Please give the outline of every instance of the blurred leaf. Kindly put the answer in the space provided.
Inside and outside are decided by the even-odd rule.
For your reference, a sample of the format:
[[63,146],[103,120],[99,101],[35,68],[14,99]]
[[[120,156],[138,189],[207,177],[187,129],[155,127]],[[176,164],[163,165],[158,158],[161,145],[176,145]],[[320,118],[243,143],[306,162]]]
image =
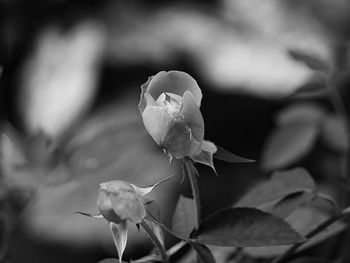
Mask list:
[[304,99],[309,98],[307,99],[313,98],[324,97],[328,95],[328,91],[326,87],[326,85],[322,79],[313,78],[307,83],[295,90],[296,91],[289,96],[294,99],[298,98],[299,99],[303,98]]
[[302,205],[307,203],[311,201],[314,197],[314,193],[312,192],[299,192],[288,195],[282,199],[271,205],[265,206],[259,206],[258,208],[263,211],[267,212],[273,215],[281,218],[285,218],[286,217],[296,209]]
[[262,153],[261,162],[262,167],[266,170],[271,170],[285,168],[293,164],[298,161],[306,155],[312,148],[319,132],[319,127],[314,123],[289,123],[291,124],[280,127],[271,134],[267,141]]
[[252,208],[231,208],[227,209],[221,210],[209,216],[202,221],[198,230],[194,232],[193,237],[197,239],[197,241],[205,244],[217,246],[235,246],[239,247],[254,246],[265,246],[291,244],[305,241],[303,237],[290,227],[290,225],[281,219],[260,210]]
[[180,196],[176,206],[174,214],[172,220],[172,227],[173,231],[179,235],[187,238],[193,230],[195,227],[194,203],[193,199],[187,198],[181,195]]
[[276,122],[279,126],[283,126],[287,125],[291,123],[308,123],[310,122],[315,123],[319,123],[325,115],[325,113],[321,106],[315,103],[311,103],[309,102],[307,103],[295,103],[285,108],[279,112],[276,118]]
[[335,215],[336,214],[339,213],[340,210],[338,202],[335,199],[328,195],[320,192],[316,192],[312,202],[315,207],[318,205],[326,211],[333,211]]
[[126,221],[122,221],[118,224],[116,224],[112,222],[109,223],[113,238],[114,242],[118,252],[119,258],[119,262],[121,263],[122,261],[123,252],[124,252],[126,246],[127,240],[127,223]]
[[1,163],[2,167],[7,166],[11,166],[22,165],[26,162],[20,143],[16,137],[17,137],[13,132],[10,134],[1,133],[0,144],[0,149]]
[[25,144],[26,142],[25,152],[27,159],[34,165],[36,165],[49,166],[55,156],[52,154],[54,154],[55,146],[52,142],[50,138],[42,131],[37,132],[39,133],[34,134],[27,138],[26,139]]
[[238,201],[235,205],[235,207],[256,207],[276,199],[285,197],[285,196],[296,193],[306,191],[313,191],[316,187],[313,179],[305,169],[301,168],[295,168],[290,170],[274,172],[270,180],[266,182],[260,184],[255,187],[251,190]]
[[215,263],[216,261],[213,255],[208,247],[202,244],[201,244],[194,242],[190,242],[190,244],[192,247],[196,252],[200,263]]
[[324,143],[333,150],[337,151],[338,152],[346,152],[349,148],[349,132],[346,126],[345,120],[342,119],[334,115],[328,115],[322,123],[321,130],[321,137]]
[[319,58],[315,57],[300,50],[289,50],[288,52],[291,57],[296,60],[304,63],[309,67],[314,70],[322,71],[327,72],[331,69],[331,67],[327,62],[323,61]]
[[[291,213],[285,220],[294,228],[301,234],[305,235],[312,230],[325,221],[329,216],[320,210],[310,207],[300,207]],[[305,249],[309,248],[321,242],[347,228],[343,222],[337,221],[331,225],[326,229],[307,241],[299,247],[297,251],[301,251]],[[254,257],[263,258],[270,258],[276,256],[285,252],[290,246],[288,245],[284,245],[280,246],[275,246],[253,247],[248,247],[243,250],[249,255]]]
[[241,163],[248,162],[255,162],[255,160],[248,159],[234,154],[219,146],[215,146],[217,147],[217,152],[212,156],[216,159],[227,162],[232,163],[243,162]]

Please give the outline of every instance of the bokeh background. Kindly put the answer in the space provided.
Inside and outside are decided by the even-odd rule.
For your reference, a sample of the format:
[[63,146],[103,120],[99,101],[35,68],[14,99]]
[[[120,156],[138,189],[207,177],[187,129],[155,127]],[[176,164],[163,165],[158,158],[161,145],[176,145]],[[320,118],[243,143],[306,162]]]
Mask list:
[[[97,213],[96,200],[99,182],[121,178],[140,186],[146,186],[174,173],[166,158],[145,131],[137,107],[141,85],[151,76],[163,70],[179,70],[187,72],[196,79],[204,94],[201,109],[205,122],[205,138],[241,156],[258,161],[254,163],[230,164],[216,161],[218,177],[209,168],[199,165],[201,196],[204,216],[217,209],[230,206],[252,186],[268,177],[272,170],[303,166],[309,170],[320,187],[344,206],[349,204],[348,185],[348,134],[350,43],[350,2],[346,0],[291,1],[284,0],[130,1],[107,0],[95,1],[52,0],[45,1],[0,0],[1,163],[0,198],[1,262],[96,262],[101,259],[116,256],[108,226],[101,222],[74,213],[79,211]],[[150,196],[159,203],[163,220],[169,223],[179,193],[190,196],[189,183],[178,178],[165,183]],[[344,231],[321,248],[308,252],[331,258],[341,255],[348,258],[349,231]],[[136,258],[145,254],[152,246],[131,226],[132,235],[129,239],[125,257]]]

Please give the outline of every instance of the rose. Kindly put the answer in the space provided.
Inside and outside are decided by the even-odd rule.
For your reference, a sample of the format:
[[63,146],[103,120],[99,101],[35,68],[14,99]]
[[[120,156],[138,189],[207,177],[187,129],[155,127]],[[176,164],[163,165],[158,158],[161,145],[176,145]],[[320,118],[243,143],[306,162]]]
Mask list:
[[144,202],[141,196],[137,191],[137,188],[133,185],[127,182],[119,180],[115,180],[99,184],[100,188],[97,202],[99,210],[101,214],[107,221],[112,222],[118,224],[124,221],[129,221],[133,223],[139,224],[145,216],[146,212]]
[[[146,206],[149,201],[145,200],[142,196],[146,195],[152,191],[154,187],[170,179],[172,176],[162,180],[157,183],[147,187],[139,187],[121,180],[117,180],[101,183],[97,200],[97,204],[100,212],[99,216],[86,213],[79,213],[90,217],[106,219],[109,223],[113,237],[119,256],[119,262],[122,262],[122,256],[126,246],[127,240],[127,222],[134,223],[138,226],[141,224],[141,226],[145,227],[146,213]],[[154,232],[161,233],[159,227],[150,222]]]
[[158,145],[160,145],[169,156],[178,159],[194,156],[201,151],[204,135],[204,123],[202,115],[199,109],[201,103],[202,95],[201,90],[194,79],[185,72],[175,71],[166,72],[162,71],[149,79],[141,88],[142,89],[139,106],[145,128]]

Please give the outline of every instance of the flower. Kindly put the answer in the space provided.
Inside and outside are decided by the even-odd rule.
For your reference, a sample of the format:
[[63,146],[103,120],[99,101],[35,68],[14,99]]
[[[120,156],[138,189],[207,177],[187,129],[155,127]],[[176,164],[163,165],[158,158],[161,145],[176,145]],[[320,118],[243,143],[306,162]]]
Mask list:
[[[148,201],[141,197],[151,192],[153,188],[173,177],[171,176],[147,187],[138,187],[125,181],[119,180],[115,180],[101,183],[97,200],[97,203],[100,214],[96,215],[82,212],[78,212],[80,214],[95,218],[103,218],[107,220],[109,224],[112,233],[113,239],[117,249],[119,257],[119,262],[122,262],[122,256],[126,246],[127,240],[127,222],[144,225],[145,224],[144,220],[146,216],[146,206]],[[158,227],[152,226],[154,230]]]
[[162,71],[149,79],[141,88],[142,89],[139,106],[145,128],[159,146],[160,145],[169,156],[178,159],[185,157],[190,157],[200,152],[204,137],[204,123],[202,115],[199,109],[201,103],[202,95],[201,90],[194,79],[185,72],[177,71],[170,71],[168,72]]
[[134,186],[124,181],[119,180],[115,180],[99,184],[100,188],[97,202],[99,210],[101,214],[107,221],[116,223],[117,225],[123,221],[128,221],[137,224],[139,224],[145,216],[146,214],[145,206],[142,198],[136,191]]

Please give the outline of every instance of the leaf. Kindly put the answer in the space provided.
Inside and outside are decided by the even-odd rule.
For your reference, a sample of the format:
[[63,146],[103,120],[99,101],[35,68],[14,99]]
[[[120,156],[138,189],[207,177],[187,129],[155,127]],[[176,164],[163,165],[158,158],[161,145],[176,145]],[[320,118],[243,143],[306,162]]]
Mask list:
[[156,217],[156,216],[152,214],[152,212],[147,210],[147,208],[146,207],[147,214],[146,219],[153,222],[157,224],[161,227],[167,232],[175,237],[179,239],[188,239],[183,237],[178,235],[178,234],[174,232],[166,226],[159,221]]
[[[26,163],[26,160],[24,154],[23,156],[23,151],[19,142],[14,133],[13,131],[9,136],[4,133],[1,133],[0,141],[1,165],[4,166],[9,166],[20,165]],[[8,131],[11,132],[11,130]]]
[[267,212],[273,215],[281,218],[285,218],[286,217],[290,214],[296,209],[302,205],[311,202],[315,195],[313,192],[299,192],[288,195],[282,199],[275,202],[271,205],[265,206],[259,206],[258,208],[263,211]]
[[255,162],[255,160],[248,159],[234,154],[230,152],[219,146],[215,146],[217,147],[217,152],[212,156],[216,159],[227,162],[231,163],[235,163],[239,162],[243,163],[248,162]]
[[[297,209],[288,216],[285,220],[301,234],[305,235],[319,225],[328,219],[328,215],[322,211],[309,206],[307,207],[301,207]],[[304,250],[313,246],[321,242],[345,229],[346,229],[346,225],[339,220],[331,225],[326,229],[303,244],[297,249],[298,252]],[[282,254],[291,246],[287,245],[282,246],[274,246],[254,247],[250,247],[244,248],[245,253],[251,256],[261,258],[270,258]]]
[[177,243],[167,250],[166,252],[168,256],[169,257],[170,257],[176,253],[183,247],[187,244],[187,242],[181,241]]
[[127,241],[127,222],[125,221],[120,222],[122,223],[116,224],[112,222],[109,223],[115,245],[117,249],[119,257],[119,262],[121,263],[122,261],[122,259],[123,253],[125,249]]
[[174,214],[172,220],[172,228],[174,232],[181,236],[188,238],[190,234],[193,230],[195,227],[195,221],[194,223],[195,217],[194,210],[195,208],[193,199],[187,198],[181,195],[180,196],[176,206]]
[[160,210],[159,206],[156,201],[152,201],[154,202],[148,202],[145,207],[146,209],[147,216],[153,218],[158,221],[160,220]]
[[199,262],[202,263],[215,263],[216,261],[213,255],[207,246],[194,242],[190,242],[190,244],[192,247],[196,252],[198,256]]
[[293,164],[303,158],[312,148],[316,140],[317,136],[319,132],[319,126],[315,123],[291,123],[287,125],[282,127],[281,127],[274,131],[268,139],[262,153],[261,162],[262,168],[269,171],[272,170],[285,168]]
[[292,105],[285,108],[276,116],[276,123],[280,126],[284,126],[293,123],[307,123],[311,122],[316,123],[320,123],[323,119],[325,115],[323,108],[319,105],[315,103],[309,103],[311,102],[304,103],[306,102],[302,103],[298,102],[300,103],[293,103]]
[[296,60],[302,62],[308,66],[310,68],[314,70],[322,71],[327,72],[330,70],[330,65],[326,62],[322,60],[319,58],[313,56],[313,55],[305,53],[304,51],[298,50],[288,50],[289,56]]
[[159,240],[163,247],[165,247],[165,239],[163,231],[163,229],[157,224],[152,220],[146,220],[148,225],[149,225],[152,230],[152,231],[157,238]]
[[197,154],[190,157],[193,161],[206,165],[212,168],[214,170],[215,174],[216,172],[213,161],[213,153],[205,151],[202,150],[201,152]]
[[309,82],[303,85],[298,88],[290,95],[291,99],[313,99],[321,97],[324,97],[328,95],[328,93],[325,81],[321,78],[314,78],[307,81]]
[[291,226],[283,220],[272,215],[254,208],[229,208],[217,212],[204,219],[198,230],[194,232],[193,237],[199,242],[205,244],[217,246],[234,246],[238,247],[255,246],[266,246],[292,244],[306,241],[303,237],[290,227]]
[[314,191],[316,186],[314,180],[304,168],[296,168],[288,170],[275,172],[269,181],[260,184],[255,187],[251,190],[238,201],[235,205],[235,207],[256,207],[274,200],[279,199],[291,194],[304,191]]
[[139,187],[133,184],[130,184],[134,189],[137,194],[141,196],[147,195],[148,194],[157,186],[169,180],[175,176],[176,175],[172,175],[150,186],[144,187]]
[[77,212],[75,213],[79,214],[89,217],[99,219],[103,219],[103,216],[100,214],[94,214],[82,212]]
[[315,207],[318,207],[325,208],[325,210],[334,212],[335,214],[339,213],[340,210],[339,205],[335,199],[328,195],[320,192],[316,192],[314,197],[312,201]]
[[331,115],[326,117],[322,123],[321,130],[321,138],[326,145],[331,149],[338,152],[346,152],[349,148],[349,132],[346,126],[346,121],[336,116]]

